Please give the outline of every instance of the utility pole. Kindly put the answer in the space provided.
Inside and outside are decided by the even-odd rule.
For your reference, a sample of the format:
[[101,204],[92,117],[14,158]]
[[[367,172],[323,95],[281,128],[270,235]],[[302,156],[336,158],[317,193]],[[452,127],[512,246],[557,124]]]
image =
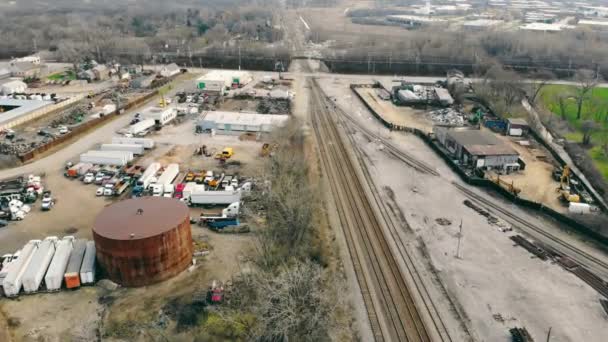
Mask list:
[[239,72],[241,69],[241,50],[240,43],[238,47],[239,63]]
[[462,235],[463,237],[462,233],[463,223],[461,218],[461,222],[459,228],[458,238],[457,249],[455,257],[458,259],[460,258],[460,253],[459,255],[460,250]]
[[552,327],[550,327],[547,335],[547,339],[546,342],[550,342],[550,339]]

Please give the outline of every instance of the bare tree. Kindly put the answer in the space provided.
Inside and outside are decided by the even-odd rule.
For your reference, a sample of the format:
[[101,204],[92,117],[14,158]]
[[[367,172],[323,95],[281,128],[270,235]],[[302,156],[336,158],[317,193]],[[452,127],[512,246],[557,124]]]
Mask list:
[[531,75],[531,81],[527,83],[526,91],[528,95],[530,103],[534,105],[543,88],[552,80],[555,79],[555,75],[550,71],[546,70],[542,70],[538,72]]
[[584,145],[589,146],[591,142],[591,138],[592,134],[596,131],[597,127],[596,123],[592,120],[586,120],[582,123],[581,128],[581,130],[583,134],[582,143]]
[[575,79],[578,84],[576,91],[576,96],[577,110],[576,119],[580,121],[582,114],[582,108],[584,103],[588,98],[591,91],[597,86],[598,82],[598,78],[592,70],[582,69],[577,71],[575,75]]
[[557,107],[559,111],[560,116],[563,120],[567,120],[567,101],[570,96],[566,93],[557,93],[553,95],[553,100],[557,105]]

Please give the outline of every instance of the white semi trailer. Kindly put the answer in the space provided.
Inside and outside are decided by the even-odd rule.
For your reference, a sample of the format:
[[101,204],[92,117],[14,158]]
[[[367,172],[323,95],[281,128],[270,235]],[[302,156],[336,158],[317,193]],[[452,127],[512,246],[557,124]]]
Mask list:
[[155,145],[154,141],[153,139],[145,138],[137,138],[117,137],[113,137],[112,140],[112,144],[135,144],[144,146],[145,149],[152,149]]
[[47,291],[59,291],[62,285],[69,258],[73,247],[73,237],[66,237],[56,243],[56,250],[44,279]]
[[25,293],[34,293],[38,291],[49,266],[52,260],[55,250],[56,237],[46,238],[39,246],[32,257],[31,261],[23,276],[23,287]]
[[144,147],[143,145],[133,144],[103,144],[99,147],[101,151],[126,151],[131,152],[135,155],[142,155],[144,152]]
[[17,259],[9,271],[3,283],[4,294],[8,297],[14,297],[18,295],[21,289],[22,285],[23,276],[28,267],[35,252],[38,248],[38,245],[42,242],[39,240],[30,240],[21,251]]
[[81,284],[84,285],[90,284],[94,284],[95,280],[95,272],[96,250],[94,241],[87,241],[86,248],[81,268],[80,269],[80,274]]
[[156,162],[152,162],[146,169],[138,181],[138,185],[141,185],[143,189],[147,189],[150,184],[154,181],[156,180],[156,175],[160,169],[161,167],[160,163]]

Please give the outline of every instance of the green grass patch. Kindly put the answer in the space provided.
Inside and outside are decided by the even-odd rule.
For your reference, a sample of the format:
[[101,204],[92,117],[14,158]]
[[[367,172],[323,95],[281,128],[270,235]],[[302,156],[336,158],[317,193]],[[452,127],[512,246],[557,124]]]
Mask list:
[[57,73],[47,76],[47,79],[55,81],[75,80],[76,79],[76,75],[73,71],[69,71],[61,72]]
[[596,166],[601,173],[605,180],[608,181],[608,158],[604,153],[604,152],[601,147],[597,146],[596,146],[589,151],[590,155]]
[[[598,112],[604,110],[608,102],[608,88],[596,88],[591,91],[588,98],[583,104],[581,112],[581,120],[577,120],[576,87],[569,85],[547,85],[541,90],[540,98],[545,107],[552,111],[556,115],[561,117],[561,113],[557,98],[558,96],[571,95],[566,100],[565,112],[567,121],[575,128],[580,129],[581,121],[588,119],[595,120]],[[604,119],[603,126],[608,127]]]

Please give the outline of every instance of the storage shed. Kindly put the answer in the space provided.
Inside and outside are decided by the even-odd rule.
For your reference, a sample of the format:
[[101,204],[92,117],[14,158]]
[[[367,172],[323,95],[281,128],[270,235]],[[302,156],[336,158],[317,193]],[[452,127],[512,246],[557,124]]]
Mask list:
[[500,140],[491,133],[485,131],[468,129],[451,129],[441,126],[435,126],[434,131],[436,138],[444,147],[449,152],[463,165],[478,169],[491,169],[509,172],[520,169],[519,158],[519,154],[504,142]]
[[197,125],[199,131],[206,131],[215,130],[219,133],[230,134],[233,132],[239,133],[246,132],[270,132],[273,128],[285,125],[290,116],[286,115],[258,114],[230,112],[211,111],[205,113],[203,118]]
[[507,128],[506,133],[511,136],[520,136],[527,135],[530,129],[530,127],[528,123],[525,119],[519,118],[511,118],[507,119]]

